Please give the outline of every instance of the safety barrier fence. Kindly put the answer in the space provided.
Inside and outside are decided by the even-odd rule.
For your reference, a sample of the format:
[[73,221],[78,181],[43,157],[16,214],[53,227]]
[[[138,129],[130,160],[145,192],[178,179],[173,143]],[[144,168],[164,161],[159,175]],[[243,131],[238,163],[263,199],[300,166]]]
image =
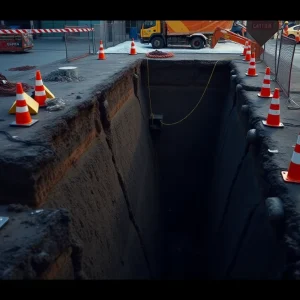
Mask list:
[[94,28],[78,27],[79,28],[74,28],[54,29],[0,29],[0,34],[12,34],[33,33],[39,34],[54,33],[66,33],[79,32],[77,33],[83,32],[94,31]]
[[286,96],[289,98],[290,96],[290,92],[292,72],[294,56],[295,51],[297,43],[295,39],[292,39],[284,35],[282,30],[280,30],[277,35],[277,38],[271,39],[266,42],[264,46],[264,52],[262,56],[262,59],[271,70],[271,79],[277,82]]
[[296,47],[296,42],[295,40],[285,36],[282,36],[280,42],[280,46],[279,51],[277,68],[276,79],[281,88],[288,97],[290,97],[290,91],[292,72],[294,56],[295,51]]
[[[81,58],[85,57],[91,54],[95,54],[96,53],[94,36],[94,31],[91,31],[87,30],[89,31],[79,32],[73,31],[69,32],[65,32],[63,38],[65,43],[66,55],[66,59],[68,62]],[[77,29],[80,27],[78,26],[66,26],[65,29]],[[84,28],[89,29],[88,25]]]
[[[6,34],[12,35],[28,33],[35,34],[58,34],[59,36],[60,42],[54,42],[54,40],[49,40],[49,42],[44,42],[43,49],[39,49],[42,50],[65,51],[66,55],[66,60],[67,62],[96,53],[94,34],[94,28],[90,28],[87,26],[85,27],[67,26],[62,29],[0,29],[0,35],[3,34],[8,35]],[[62,34],[63,38],[60,38]]]
[[272,39],[268,41],[267,41],[263,47],[264,49],[264,51],[262,55],[262,58],[267,65],[269,68],[270,66],[271,74],[271,80],[276,80],[277,68],[278,63],[279,49],[280,39]]

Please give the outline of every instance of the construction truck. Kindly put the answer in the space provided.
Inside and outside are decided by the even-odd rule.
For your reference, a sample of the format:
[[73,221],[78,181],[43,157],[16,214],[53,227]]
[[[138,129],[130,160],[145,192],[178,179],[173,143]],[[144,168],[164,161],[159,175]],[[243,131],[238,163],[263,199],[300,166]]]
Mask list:
[[[26,52],[32,49],[34,45],[33,42],[33,37],[31,33],[15,34],[4,34],[0,33],[0,53],[3,52]],[[0,29],[10,29],[4,26],[1,26]]]
[[145,21],[142,26],[140,33],[140,43],[150,43],[154,49],[158,49],[168,47],[168,45],[190,45],[194,49],[200,49],[206,47],[208,43],[209,39],[213,34],[216,28],[218,27],[226,29],[231,30],[234,21],[187,21],[183,20],[175,21],[166,20],[166,21],[153,20],[151,21]]

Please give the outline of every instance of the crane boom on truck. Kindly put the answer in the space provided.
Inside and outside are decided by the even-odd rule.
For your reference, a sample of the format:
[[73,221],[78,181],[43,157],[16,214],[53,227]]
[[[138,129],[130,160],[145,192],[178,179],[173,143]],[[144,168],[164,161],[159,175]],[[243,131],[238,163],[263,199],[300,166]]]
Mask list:
[[217,28],[216,28],[211,40],[210,48],[214,48],[220,39],[221,38],[232,41],[239,44],[244,45],[245,45],[246,40],[251,46],[251,53],[255,53],[255,56],[256,60],[259,60],[261,55],[263,52],[263,48],[255,41],[250,39],[234,33],[229,30],[227,30],[219,27]]
[[141,43],[151,43],[152,47],[156,49],[167,47],[169,45],[190,45],[194,49],[199,49],[203,48],[208,45],[208,41],[210,36],[212,36],[216,28],[219,27],[230,30],[233,24],[233,21],[208,21],[187,21],[183,20],[175,21],[167,20],[163,21],[157,20],[153,20],[151,21],[145,21],[142,26],[140,33],[140,39]]

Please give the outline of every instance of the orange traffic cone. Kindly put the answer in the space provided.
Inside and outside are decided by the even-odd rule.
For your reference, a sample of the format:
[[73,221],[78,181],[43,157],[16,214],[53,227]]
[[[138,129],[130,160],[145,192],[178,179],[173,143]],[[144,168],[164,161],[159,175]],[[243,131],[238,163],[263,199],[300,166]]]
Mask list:
[[43,83],[40,71],[38,70],[37,69],[36,74],[35,87],[34,100],[38,102],[39,103],[39,107],[45,107],[46,105],[45,101],[47,100],[47,97],[45,89]]
[[98,55],[98,60],[105,60],[106,58],[104,51],[103,43],[101,39],[100,41],[100,45]]
[[284,181],[289,182],[296,183],[300,183],[300,134],[298,134],[297,142],[293,152],[289,167],[288,171],[282,171],[281,173]]
[[248,69],[248,73],[246,73],[246,76],[254,77],[259,75],[256,72],[256,66],[255,57],[255,53],[251,53],[251,58]]
[[136,55],[137,53],[135,46],[134,39],[132,38],[131,46],[130,53],[128,54],[132,55]]
[[266,69],[264,78],[262,86],[260,93],[258,93],[258,97],[267,98],[272,98],[273,96],[272,92],[271,94],[270,81],[270,69],[268,66]]
[[251,59],[251,45],[252,44],[248,43],[248,49],[246,50],[246,54],[244,59],[242,60],[245,61],[250,61]]
[[246,41],[243,49],[243,54],[242,52],[241,56],[246,56],[246,54],[248,47],[248,41]]
[[264,120],[262,121],[263,125],[273,127],[284,127],[284,126],[280,121],[280,102],[279,89],[277,88],[275,88],[274,93],[270,106],[268,113],[267,120]]
[[39,120],[33,120],[31,117],[25,98],[23,90],[22,85],[21,83],[17,83],[16,86],[16,119],[14,122],[10,123],[10,126],[15,126],[28,127],[36,123]]

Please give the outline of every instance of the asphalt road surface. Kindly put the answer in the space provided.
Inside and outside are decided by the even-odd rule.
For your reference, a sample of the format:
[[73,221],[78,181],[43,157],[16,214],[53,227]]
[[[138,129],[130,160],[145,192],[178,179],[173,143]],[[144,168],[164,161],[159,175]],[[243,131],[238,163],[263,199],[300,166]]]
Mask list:
[[[66,60],[66,49],[65,42],[61,39],[42,39],[34,40],[34,48],[30,52],[24,53],[0,53],[0,73],[7,77],[12,74],[16,74],[16,71],[8,71],[8,69],[17,67],[26,66],[36,66],[37,68],[42,65],[46,65],[54,62]],[[85,40],[75,41],[75,40],[67,42],[68,52],[68,57],[79,56],[89,52],[89,43],[90,45],[90,50],[92,50],[92,45],[87,39]]]

